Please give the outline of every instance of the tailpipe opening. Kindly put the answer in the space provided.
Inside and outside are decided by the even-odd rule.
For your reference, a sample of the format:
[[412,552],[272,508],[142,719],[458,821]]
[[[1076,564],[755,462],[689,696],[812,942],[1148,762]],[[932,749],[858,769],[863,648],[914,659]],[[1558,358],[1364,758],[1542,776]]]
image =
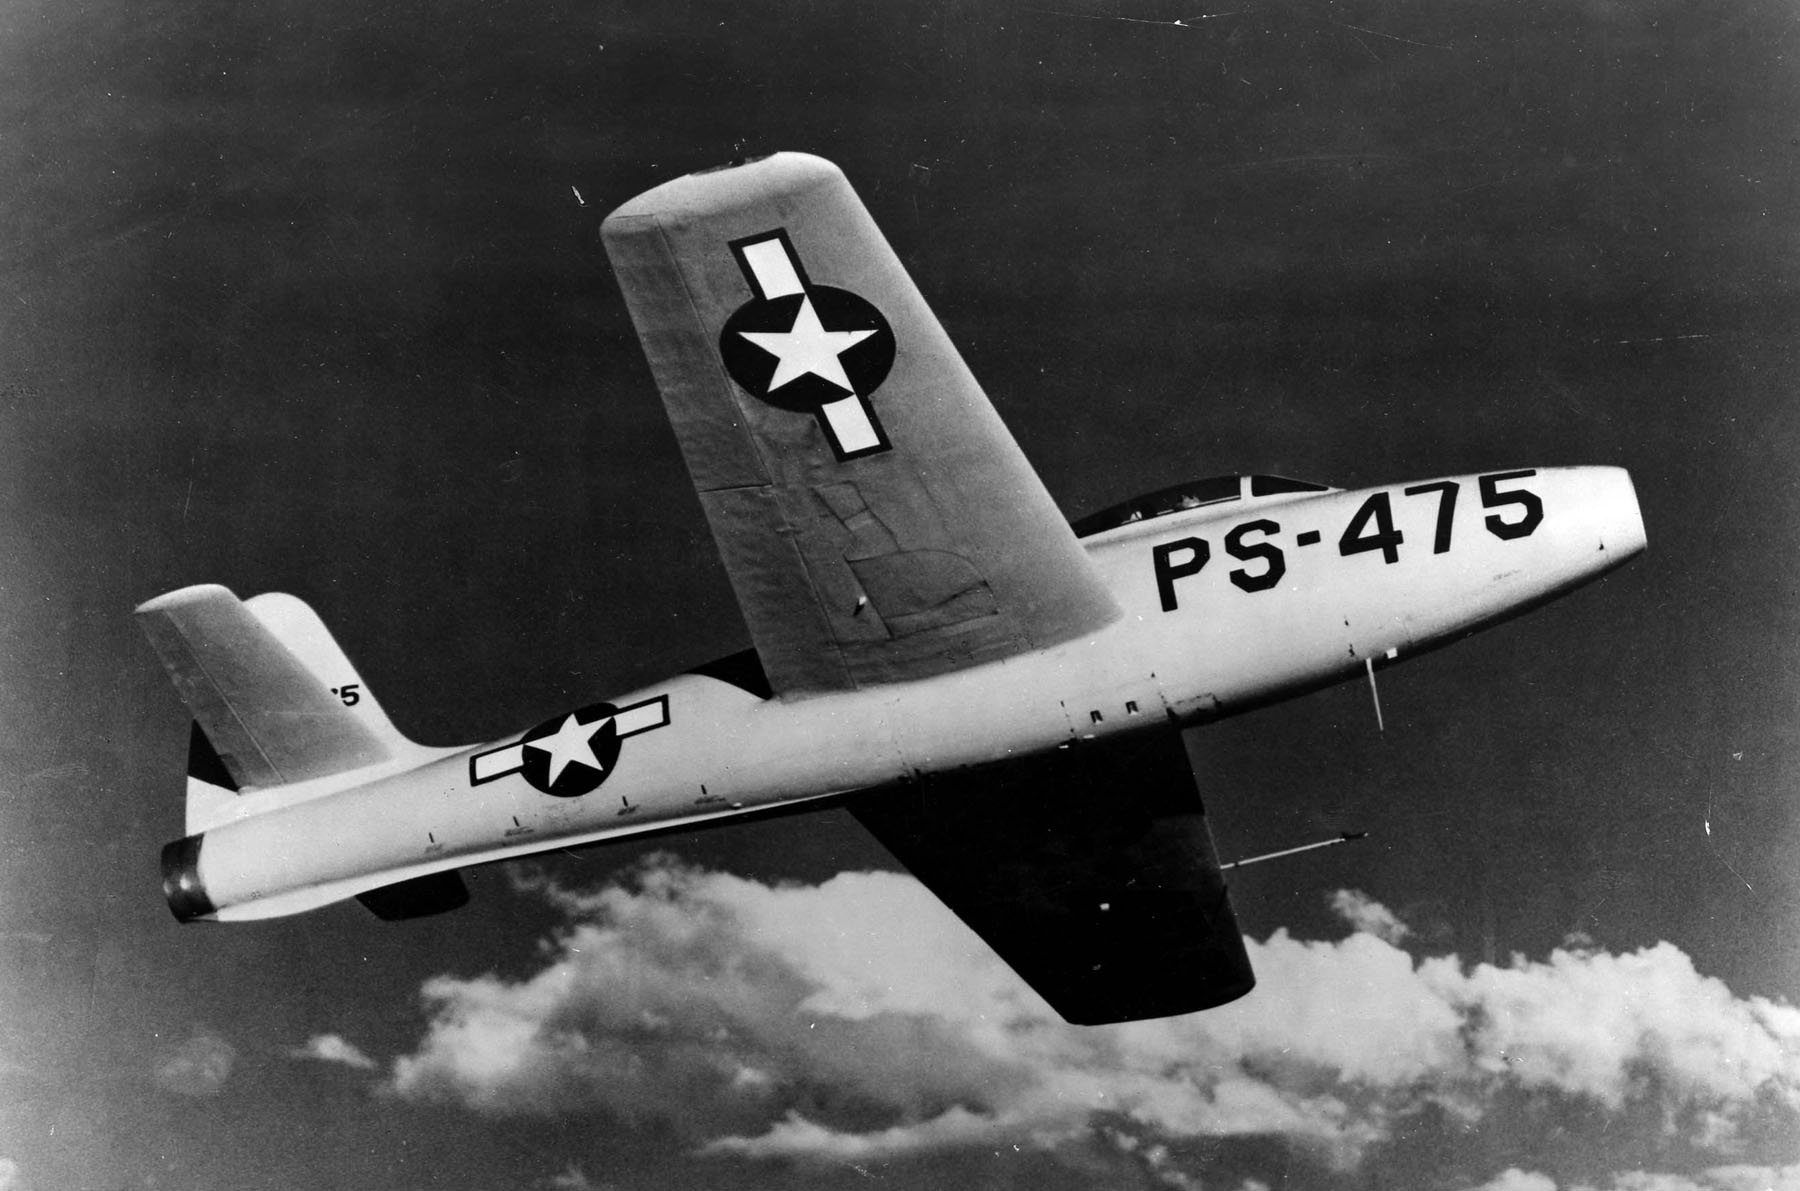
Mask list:
[[203,833],[185,837],[167,844],[162,851],[163,892],[174,917],[183,923],[211,917],[218,909],[208,895],[199,872],[199,861],[205,837]]

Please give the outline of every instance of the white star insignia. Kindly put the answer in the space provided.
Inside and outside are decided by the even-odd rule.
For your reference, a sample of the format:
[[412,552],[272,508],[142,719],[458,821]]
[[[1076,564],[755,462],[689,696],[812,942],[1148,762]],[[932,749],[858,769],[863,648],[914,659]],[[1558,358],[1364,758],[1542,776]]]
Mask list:
[[524,747],[545,752],[550,755],[550,767],[546,784],[553,785],[571,762],[583,764],[604,775],[604,768],[595,755],[590,744],[591,738],[606,721],[602,720],[593,724],[582,725],[574,714],[570,714],[554,735],[527,742]]
[[777,368],[768,384],[768,391],[772,392],[808,374],[816,375],[848,392],[854,391],[839,357],[842,352],[874,334],[875,330],[829,331],[824,329],[807,294],[803,299],[792,328],[786,332],[738,332],[742,337],[778,358]]

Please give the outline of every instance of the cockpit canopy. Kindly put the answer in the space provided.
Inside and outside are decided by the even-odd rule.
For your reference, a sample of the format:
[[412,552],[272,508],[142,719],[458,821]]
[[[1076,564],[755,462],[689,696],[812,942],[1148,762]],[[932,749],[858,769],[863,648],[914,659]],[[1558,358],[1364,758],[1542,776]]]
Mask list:
[[1121,502],[1071,522],[1077,537],[1086,537],[1128,524],[1207,506],[1234,501],[1289,494],[1333,491],[1326,485],[1269,475],[1233,476],[1214,477],[1173,486]]

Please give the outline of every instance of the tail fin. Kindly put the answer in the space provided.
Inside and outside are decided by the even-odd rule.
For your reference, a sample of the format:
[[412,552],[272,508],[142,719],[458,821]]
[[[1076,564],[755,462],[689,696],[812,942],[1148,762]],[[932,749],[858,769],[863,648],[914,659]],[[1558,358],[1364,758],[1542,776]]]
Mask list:
[[283,593],[265,593],[243,601],[244,606],[276,636],[352,715],[396,757],[422,748],[399,732],[367,684],[363,682],[318,614],[300,598]]
[[222,586],[204,585],[178,590],[149,601],[137,609],[141,624],[196,722],[190,745],[188,827],[217,819],[232,794],[315,779],[375,765],[420,750],[397,731],[314,612],[294,596],[269,594],[242,601]]

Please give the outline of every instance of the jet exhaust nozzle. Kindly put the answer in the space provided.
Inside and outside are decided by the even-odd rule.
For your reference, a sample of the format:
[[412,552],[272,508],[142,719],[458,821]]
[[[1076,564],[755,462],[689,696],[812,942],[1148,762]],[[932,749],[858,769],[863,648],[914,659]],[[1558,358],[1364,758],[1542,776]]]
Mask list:
[[185,837],[167,844],[162,851],[163,891],[174,918],[184,923],[209,917],[218,909],[209,897],[199,872],[199,860],[205,837],[203,833]]

